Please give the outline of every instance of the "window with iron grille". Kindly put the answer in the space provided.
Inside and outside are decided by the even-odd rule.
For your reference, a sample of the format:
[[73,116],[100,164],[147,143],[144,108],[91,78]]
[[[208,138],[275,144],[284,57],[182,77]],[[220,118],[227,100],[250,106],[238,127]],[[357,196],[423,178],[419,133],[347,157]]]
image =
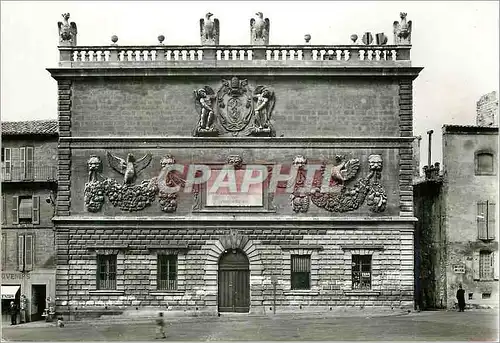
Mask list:
[[117,255],[97,255],[97,290],[111,290],[116,289],[116,273]]
[[291,290],[306,290],[310,289],[310,277],[311,263],[311,259],[310,255],[291,255]]
[[367,289],[371,289],[371,284],[372,274],[371,270],[372,264],[372,255],[352,255],[352,289],[360,290]]
[[492,280],[493,278],[493,265],[492,256],[493,256],[492,252],[488,251],[480,251],[479,260],[479,279],[482,280]]
[[477,220],[478,238],[481,240],[491,240],[495,239],[495,233],[496,227],[495,223],[496,209],[495,203],[490,201],[481,201],[477,203]]
[[177,290],[177,255],[158,255],[157,266],[157,288],[160,290]]

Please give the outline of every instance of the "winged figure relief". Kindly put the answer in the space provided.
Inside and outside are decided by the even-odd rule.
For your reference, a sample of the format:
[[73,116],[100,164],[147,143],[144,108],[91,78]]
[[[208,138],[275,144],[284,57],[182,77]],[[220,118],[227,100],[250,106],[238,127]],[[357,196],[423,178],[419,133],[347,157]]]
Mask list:
[[254,43],[262,42],[265,44],[269,44],[270,21],[268,18],[263,18],[263,12],[257,12],[256,15],[258,17],[250,19],[251,37],[251,44],[256,44]]
[[110,166],[120,174],[124,175],[124,184],[131,184],[135,181],[137,174],[148,166],[152,159],[152,155],[148,153],[145,156],[138,160],[131,154],[127,154],[127,158],[125,159],[122,158],[107,152],[107,156]]
[[212,44],[219,45],[219,20],[216,18],[212,19],[213,14],[209,12],[205,15],[205,19],[201,18],[200,21],[200,26],[201,44]]
[[62,13],[63,21],[64,22],[58,22],[59,35],[61,43],[65,42],[69,42],[75,45],[76,45],[76,41],[77,29],[76,23],[73,22],[69,23],[70,13],[64,13],[63,15]]

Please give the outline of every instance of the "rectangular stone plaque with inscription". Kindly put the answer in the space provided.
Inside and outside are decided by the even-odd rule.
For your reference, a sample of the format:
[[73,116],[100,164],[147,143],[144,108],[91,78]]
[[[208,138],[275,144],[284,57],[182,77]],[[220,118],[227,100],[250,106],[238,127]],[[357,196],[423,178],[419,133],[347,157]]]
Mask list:
[[245,177],[248,181],[248,176],[258,176],[259,170],[236,170],[232,171],[216,170],[212,170],[211,176],[206,185],[206,207],[260,207],[264,206],[263,199],[263,183],[245,183]]

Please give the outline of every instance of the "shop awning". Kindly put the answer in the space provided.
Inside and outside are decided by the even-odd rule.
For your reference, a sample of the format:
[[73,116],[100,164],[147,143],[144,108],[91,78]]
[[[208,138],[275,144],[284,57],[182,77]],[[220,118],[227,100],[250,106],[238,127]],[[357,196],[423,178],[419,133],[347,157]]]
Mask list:
[[15,299],[16,294],[18,291],[20,287],[19,285],[1,285],[1,295],[2,299]]

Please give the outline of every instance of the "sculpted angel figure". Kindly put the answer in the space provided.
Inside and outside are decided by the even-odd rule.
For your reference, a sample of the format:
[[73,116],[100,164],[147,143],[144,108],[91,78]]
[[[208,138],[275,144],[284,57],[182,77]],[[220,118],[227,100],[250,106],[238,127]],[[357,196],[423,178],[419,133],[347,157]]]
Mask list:
[[269,122],[271,113],[274,106],[274,92],[270,89],[263,86],[258,86],[254,92],[254,99],[257,100],[256,106],[254,111],[255,113],[256,122],[258,129],[263,129],[269,127]]
[[204,88],[194,91],[196,100],[201,107],[200,114],[199,129],[206,130],[210,130],[213,124],[214,118],[214,111],[212,106],[215,95],[214,91],[210,87],[206,86]]

